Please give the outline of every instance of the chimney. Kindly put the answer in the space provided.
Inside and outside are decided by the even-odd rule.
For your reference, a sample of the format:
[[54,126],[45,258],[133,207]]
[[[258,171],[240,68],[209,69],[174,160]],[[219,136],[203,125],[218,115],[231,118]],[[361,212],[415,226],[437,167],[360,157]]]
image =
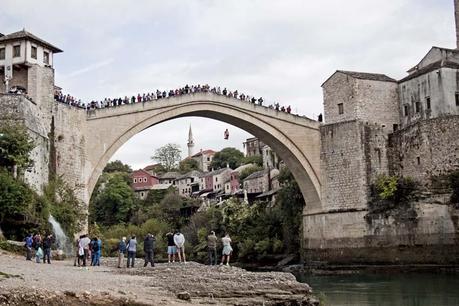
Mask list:
[[456,35],[456,49],[459,49],[459,0],[454,0],[455,15],[455,19]]

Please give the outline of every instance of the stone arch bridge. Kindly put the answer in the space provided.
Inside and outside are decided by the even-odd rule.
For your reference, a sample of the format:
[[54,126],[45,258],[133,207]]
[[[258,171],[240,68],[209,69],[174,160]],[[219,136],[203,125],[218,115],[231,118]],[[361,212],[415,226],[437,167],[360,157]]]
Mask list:
[[[88,112],[84,120],[80,115],[79,133],[83,132],[84,138],[80,145],[80,150],[83,151],[80,164],[80,179],[84,201],[89,204],[89,198],[104,167],[116,151],[133,136],[142,131],[159,123],[181,117],[192,116],[205,117],[225,122],[240,128],[254,135],[270,146],[284,161],[292,172],[299,185],[306,203],[305,210],[310,211],[320,209],[320,191],[321,187],[320,166],[320,140],[319,123],[307,118],[278,111],[236,99],[207,92],[190,94],[145,102],[100,109]],[[60,127],[66,124],[61,122]]]

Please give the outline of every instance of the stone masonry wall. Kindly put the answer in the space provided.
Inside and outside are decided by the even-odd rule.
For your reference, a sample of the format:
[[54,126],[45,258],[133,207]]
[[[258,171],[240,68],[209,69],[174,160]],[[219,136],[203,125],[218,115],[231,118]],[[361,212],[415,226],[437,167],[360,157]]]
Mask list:
[[371,124],[372,125],[357,121],[349,121],[340,123],[325,125],[321,126],[321,164],[323,176],[322,179],[322,206],[324,211],[366,209],[369,195],[369,185],[376,179],[378,175],[388,173],[387,154],[387,142],[388,138],[385,129],[379,125]]
[[390,155],[391,171],[393,174],[412,177],[419,182],[427,189],[433,188],[438,178],[445,176],[451,171],[459,169],[459,116],[448,116],[417,122],[402,130],[397,131],[391,136],[390,147]]
[[[324,119],[326,124],[330,124],[348,121],[356,119],[357,109],[357,102],[355,99],[355,91],[356,79],[342,73],[336,73],[323,85],[324,105]],[[343,115],[338,113],[338,104],[343,103],[344,111]]]
[[56,155],[54,160],[55,164],[54,168],[57,169],[57,175],[62,177],[67,184],[74,189],[76,195],[86,206],[89,202],[89,197],[86,190],[86,184],[84,174],[87,167],[86,162],[85,142],[86,140],[85,136],[86,128],[85,122],[86,118],[86,113],[84,110],[75,108],[61,103],[55,103],[53,108],[54,120],[54,144]]
[[31,158],[33,161],[33,166],[24,173],[24,178],[38,193],[42,192],[43,188],[48,182],[48,165],[49,149],[48,128],[45,121],[39,116],[40,112],[38,107],[35,103],[21,95],[0,95],[0,121],[7,120],[17,121],[25,125],[31,138],[34,142],[35,146],[31,153]]

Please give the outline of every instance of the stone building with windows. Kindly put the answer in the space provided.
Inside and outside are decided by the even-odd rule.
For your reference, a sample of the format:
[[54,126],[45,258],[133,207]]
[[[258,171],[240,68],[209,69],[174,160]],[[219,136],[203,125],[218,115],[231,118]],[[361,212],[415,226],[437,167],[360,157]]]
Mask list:
[[210,166],[214,156],[216,152],[210,149],[206,149],[208,150],[201,150],[200,152],[193,155],[190,157],[192,158],[198,162],[199,170],[204,171],[202,172],[207,172],[211,171],[211,167]]
[[[304,213],[303,228],[305,239],[305,258],[333,262],[397,263],[402,262],[453,262],[452,257],[459,256],[459,248],[456,242],[459,212],[449,201],[448,174],[459,169],[459,49],[432,47],[418,64],[408,70],[408,75],[399,80],[380,74],[338,70],[323,83],[324,121],[320,128],[321,137],[322,209]],[[382,211],[373,210],[371,204],[375,198],[372,188],[380,175],[388,175],[413,178],[418,184],[420,198],[416,201],[394,209],[388,208]],[[456,11],[456,26],[459,38],[459,15]],[[458,0],[454,3],[458,11]]]
[[135,193],[137,197],[143,200],[147,197],[148,193],[155,185],[159,184],[159,178],[153,175],[143,169],[141,169],[132,172],[131,177],[132,183],[131,181],[131,186]]

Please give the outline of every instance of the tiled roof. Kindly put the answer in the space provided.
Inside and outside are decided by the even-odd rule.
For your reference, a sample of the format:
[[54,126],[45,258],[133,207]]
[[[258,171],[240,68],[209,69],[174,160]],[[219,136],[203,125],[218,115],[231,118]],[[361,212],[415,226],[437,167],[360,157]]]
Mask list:
[[22,39],[28,39],[34,41],[47,47],[55,53],[63,52],[62,51],[62,50],[49,43],[30,33],[24,30],[23,30],[16,32],[2,36],[0,38],[0,43],[5,42],[14,41]]
[[195,177],[201,177],[201,172],[196,170],[192,170],[187,173],[180,176],[176,178],[178,180],[186,178]]
[[265,169],[263,170],[257,171],[251,174],[244,179],[244,181],[252,179],[256,179],[257,178],[262,177],[267,174],[267,169]]
[[131,177],[135,175],[140,172],[145,175],[152,176],[152,177],[156,177],[157,176],[153,175],[145,170],[143,169],[138,169],[140,170],[136,170],[131,173]]
[[432,71],[437,69],[444,68],[448,68],[459,69],[459,64],[455,62],[443,60],[442,60],[435,62],[426,66],[423,68],[418,70],[407,76],[399,81],[399,83],[404,82],[417,77],[421,75]]
[[205,150],[204,150],[193,155],[192,157],[197,157],[202,155],[203,154],[211,154],[216,153],[216,151],[209,149]]
[[175,179],[180,176],[180,173],[176,172],[167,172],[159,176],[160,179]]
[[351,71],[337,70],[337,72],[340,72],[358,79],[362,79],[378,81],[395,82],[396,82],[396,80],[387,76],[388,75],[372,73],[359,72]]
[[342,73],[357,79],[371,80],[375,81],[396,82],[398,82],[396,80],[387,76],[383,74],[369,73],[364,72],[348,71],[342,70],[338,70],[323,82],[321,86],[323,87],[325,83],[326,83],[337,73]]

